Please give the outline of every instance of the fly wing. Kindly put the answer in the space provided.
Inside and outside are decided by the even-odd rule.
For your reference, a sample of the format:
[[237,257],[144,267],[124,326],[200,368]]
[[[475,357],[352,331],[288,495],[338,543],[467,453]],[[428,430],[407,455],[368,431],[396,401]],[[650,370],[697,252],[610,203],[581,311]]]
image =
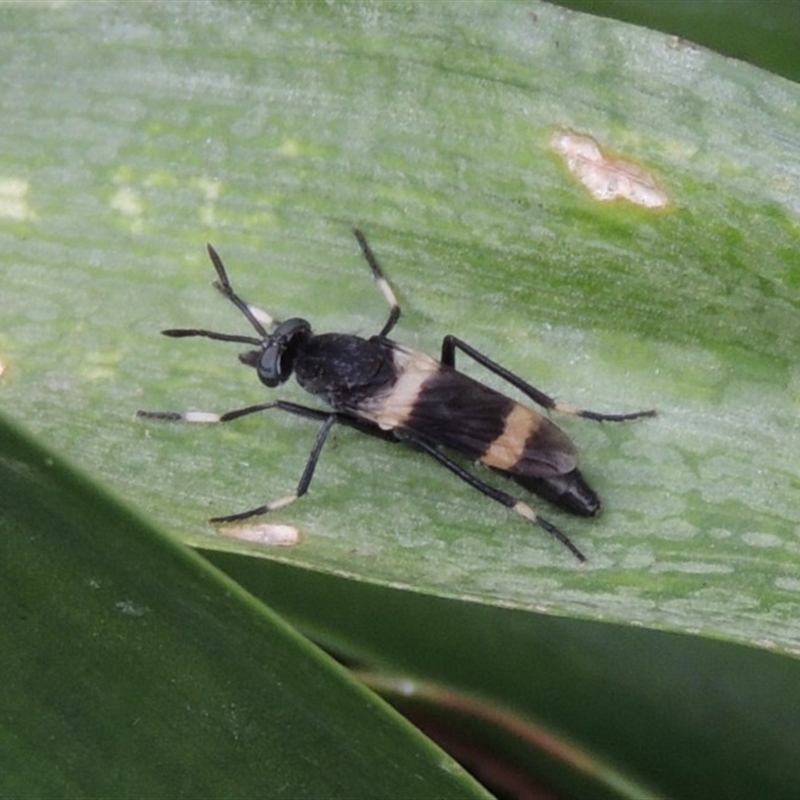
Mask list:
[[562,430],[549,420],[535,412],[530,412],[539,418],[539,423],[535,430],[528,438],[522,453],[514,465],[507,470],[513,474],[540,477],[552,477],[558,475],[565,475],[576,469],[578,463],[575,448],[572,442]]
[[464,456],[508,473],[544,477],[550,477],[571,472],[576,465],[574,446],[559,428],[535,411],[449,367],[429,359],[425,361],[413,357],[402,364],[397,383],[389,397],[383,399],[376,415],[369,415],[382,427],[395,427],[412,431],[435,445],[448,448]]

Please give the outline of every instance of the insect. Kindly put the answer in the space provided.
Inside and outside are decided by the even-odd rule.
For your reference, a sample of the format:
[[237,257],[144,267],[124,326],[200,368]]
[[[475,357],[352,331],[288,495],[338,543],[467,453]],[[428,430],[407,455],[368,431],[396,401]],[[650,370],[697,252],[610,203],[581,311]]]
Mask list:
[[222,261],[211,245],[206,247],[219,279],[212,285],[238,308],[258,335],[249,336],[198,329],[169,329],[161,332],[168,337],[198,337],[253,346],[238,356],[241,362],[255,369],[262,384],[274,389],[294,375],[301,387],[328,405],[328,411],[278,399],[221,413],[137,411],[139,417],[199,423],[225,423],[250,414],[275,409],[322,423],[295,491],[277,500],[240,513],[212,518],[211,523],[234,522],[284,508],[308,492],[323,446],[333,426],[339,423],[388,441],[405,443],[433,458],[465,483],[548,532],[583,562],[586,558],[567,535],[513,495],[492,486],[451,457],[448,451],[481,463],[565,510],[583,516],[593,516],[600,508],[600,499],[578,470],[576,448],[564,432],[545,416],[456,370],[456,354],[458,350],[520,391],[544,409],[599,421],[620,421],[655,416],[655,410],[616,414],[597,413],[558,402],[452,334],[443,337],[440,360],[387,338],[402,314],[394,293],[362,231],[352,229],[375,281],[390,307],[388,318],[379,333],[369,338],[339,333],[314,334],[307,320],[295,317],[279,322],[244,301],[233,289]]

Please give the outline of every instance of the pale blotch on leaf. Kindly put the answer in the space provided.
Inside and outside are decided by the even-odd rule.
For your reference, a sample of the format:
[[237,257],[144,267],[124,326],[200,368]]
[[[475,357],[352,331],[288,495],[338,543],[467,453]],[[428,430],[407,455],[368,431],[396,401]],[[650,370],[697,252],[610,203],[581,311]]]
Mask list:
[[141,232],[143,225],[144,205],[140,193],[135,189],[129,186],[120,186],[115,192],[110,200],[110,205],[113,210],[120,213],[127,220],[132,232],[137,233]]
[[111,198],[110,202],[111,208],[128,217],[138,217],[142,215],[143,211],[143,205],[140,194],[136,190],[131,187],[120,187]]
[[624,200],[643,207],[657,209],[669,206],[669,199],[666,193],[658,187],[654,177],[640,165],[616,155],[606,153],[592,137],[561,129],[552,134],[550,142],[552,149],[561,156],[570,172],[575,175],[594,199],[604,202]]
[[205,200],[208,202],[212,202],[219,199],[221,191],[221,182],[218,180],[206,177],[202,177],[195,180],[194,183],[203,195]]
[[8,219],[19,222],[29,221],[35,218],[35,214],[28,201],[29,181],[23,178],[4,177],[0,179],[0,218]]
[[213,226],[217,223],[215,213],[216,205],[221,193],[221,182],[207,177],[201,177],[195,181],[195,184],[202,194],[204,198],[204,202],[200,209],[200,218],[203,223],[208,226]]
[[299,529],[291,525],[270,523],[246,523],[242,524],[221,526],[217,528],[218,532],[225,537],[271,546],[292,546],[298,544],[301,538]]
[[299,142],[295,139],[287,138],[282,141],[278,148],[280,155],[287,157],[294,158],[300,155],[301,149]]

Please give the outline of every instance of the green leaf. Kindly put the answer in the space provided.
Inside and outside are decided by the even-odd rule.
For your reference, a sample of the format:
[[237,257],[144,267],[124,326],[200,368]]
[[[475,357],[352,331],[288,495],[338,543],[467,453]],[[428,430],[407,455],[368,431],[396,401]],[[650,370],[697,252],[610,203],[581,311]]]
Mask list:
[[794,796],[800,783],[800,765],[795,755],[800,715],[800,660],[712,638],[650,630],[634,626],[558,617],[432,597],[258,561],[228,553],[209,553],[210,559],[318,640],[379,669],[369,680],[403,710],[447,721],[469,734],[509,766],[544,779],[562,795],[574,797],[673,797],[780,798]]
[[[567,650],[595,655],[598,636],[607,646],[595,691],[618,664],[649,664],[664,647],[677,674],[691,633],[797,653],[800,575],[797,412],[800,279],[798,232],[798,85],[667,36],[538,4],[468,3],[197,4],[21,4],[0,6],[0,39],[5,57],[0,162],[0,235],[4,257],[0,339],[2,406],[56,452],[62,452],[130,504],[192,544],[290,565],[322,609],[335,602],[328,575],[348,577],[366,606],[387,586],[406,590],[409,603],[431,603],[429,645],[441,632],[436,603],[451,603],[461,616],[452,653],[481,647],[471,613],[488,616],[507,635],[496,670],[515,674],[499,699],[621,765],[635,785],[672,786],[652,764],[636,764],[635,739],[578,725],[579,713],[558,719],[511,689],[526,677],[506,654],[518,648],[533,663],[540,627],[563,620]],[[415,452],[340,430],[325,449],[309,496],[276,516],[303,535],[296,547],[268,548],[221,538],[204,520],[282,497],[294,488],[316,431],[309,422],[274,414],[213,428],[161,425],[134,420],[136,408],[222,411],[264,401],[267,393],[224,343],[162,339],[165,326],[247,332],[244,320],[212,291],[204,242],[214,242],[243,296],[282,317],[303,315],[318,329],[373,334],[387,314],[348,229],[361,223],[398,292],[404,310],[397,339],[436,355],[443,335],[453,332],[559,399],[603,411],[658,407],[660,417],[624,427],[563,420],[583,457],[583,471],[605,501],[597,520],[578,520],[539,504],[544,515],[566,531],[590,558],[582,568],[547,535],[476,494]],[[552,148],[553,135],[565,131],[593,137],[606,155],[644,167],[671,201],[662,211],[592,200]],[[690,755],[701,762],[717,717],[672,706],[642,666],[638,691],[615,695],[623,719],[646,712],[649,688],[665,721],[650,733],[671,767]],[[787,680],[764,683],[769,702],[757,703],[758,671],[739,668],[736,648],[701,658],[737,687],[749,677],[747,713],[766,727],[766,708],[794,708]],[[317,619],[298,605],[293,615],[324,639],[373,653],[383,646],[319,612]],[[430,677],[491,696],[490,653],[465,677],[444,669]],[[396,645],[410,636],[417,617],[402,605],[391,626]],[[541,666],[568,694],[567,668]],[[464,371],[501,387],[465,360]],[[279,396],[309,402],[296,386]],[[277,567],[257,562],[266,581]],[[384,661],[400,660],[387,643]]]
[[800,5],[782,0],[741,0],[697,3],[692,0],[671,0],[667,2],[651,2],[647,0],[558,0],[559,5],[659,30],[713,49],[724,55],[738,58],[796,81],[800,78],[800,63],[797,58],[797,49],[800,44]]
[[[614,50],[615,25],[543,7],[534,20],[522,6],[422,12],[422,7],[344,6],[323,12],[270,6],[243,10],[223,5],[186,13],[179,27],[195,46],[165,48],[156,68],[150,53],[175,7],[100,17],[106,39],[77,38],[71,50],[56,49],[33,72],[20,49],[15,73],[43,114],[26,125],[51,138],[67,180],[25,156],[23,123],[7,134],[7,159],[17,150],[16,176],[29,188],[18,201],[29,219],[7,224],[9,273],[4,294],[6,397],[30,426],[188,540],[209,542],[208,516],[241,510],[287,493],[300,473],[315,432],[307,421],[265,416],[217,430],[160,426],[131,421],[136,407],[226,410],[262,400],[264,390],[224,344],[161,339],[160,327],[197,325],[242,331],[245,322],[206,287],[212,272],[201,243],[213,238],[244,296],[284,316],[303,313],[320,328],[373,332],[386,315],[347,226],[360,219],[400,294],[405,313],[397,337],[435,353],[440,336],[451,330],[563,399],[612,411],[658,406],[661,418],[623,427],[564,421],[583,454],[585,472],[605,500],[606,513],[590,523],[547,512],[589,555],[583,569],[542,533],[466,489],[420,455],[341,431],[324,454],[309,498],[280,516],[303,531],[303,546],[274,553],[293,562],[441,594],[668,627],[724,629],[728,635],[794,644],[794,583],[796,506],[791,471],[798,438],[785,394],[792,381],[795,303],[790,132],[781,133],[798,101],[796,86],[757,73],[765,110],[751,111],[752,69],[689,48],[674,50],[663,37],[624,27],[631,46]],[[660,213],[592,203],[549,147],[554,129],[577,129],[649,166],[674,201],[672,210]],[[52,12],[5,9],[8,32],[20,25],[45,41],[53,29],[81,19],[79,6]],[[578,55],[585,39],[616,53],[613,101]],[[415,34],[417,28],[450,30],[449,44]],[[103,53],[103,69],[84,73]]]
[[157,532],[0,420],[0,607],[3,616],[2,701],[0,728],[3,756],[0,791],[3,796],[52,797],[266,797],[290,791],[293,797],[485,796],[453,763],[255,600],[197,556]]

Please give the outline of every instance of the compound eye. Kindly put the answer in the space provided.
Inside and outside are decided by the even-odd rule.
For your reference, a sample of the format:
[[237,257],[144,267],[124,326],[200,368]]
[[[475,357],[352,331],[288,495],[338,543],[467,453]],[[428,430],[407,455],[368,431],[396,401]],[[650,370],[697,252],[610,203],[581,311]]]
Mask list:
[[282,358],[285,348],[282,343],[274,343],[261,350],[252,350],[240,354],[239,359],[243,364],[255,368],[260,379],[265,385],[273,388],[288,379],[291,373],[291,369],[286,369],[282,366],[287,359]]
[[262,351],[257,366],[257,373],[262,383],[269,387],[273,388],[288,380],[291,373],[291,369],[282,367],[284,347],[279,344],[275,344],[267,347]]
[[281,323],[272,335],[265,340],[263,349],[260,353],[256,367],[259,378],[267,387],[275,387],[287,381],[291,375],[294,368],[294,363],[299,350],[310,335],[310,326],[308,322],[299,318],[292,318]]

